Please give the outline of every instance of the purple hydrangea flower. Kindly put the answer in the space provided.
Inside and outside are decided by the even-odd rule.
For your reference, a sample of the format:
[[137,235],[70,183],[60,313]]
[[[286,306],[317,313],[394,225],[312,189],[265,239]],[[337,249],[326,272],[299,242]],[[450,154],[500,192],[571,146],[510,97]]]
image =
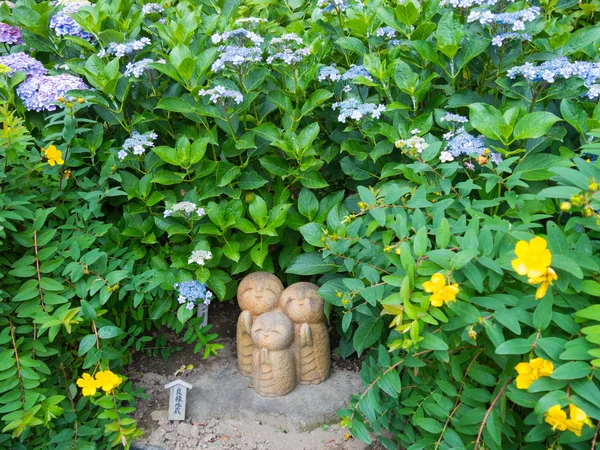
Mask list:
[[12,69],[10,75],[17,71],[23,71],[29,76],[38,76],[45,75],[47,71],[43,64],[30,56],[23,52],[16,52],[18,53],[13,53],[6,56],[0,56],[0,63]]
[[204,89],[200,90],[198,94],[201,96],[209,96],[211,102],[215,103],[219,103],[223,105],[230,99],[237,104],[240,104],[243,100],[243,96],[240,92],[232,90],[227,89],[221,85],[216,85],[210,89]]
[[52,111],[56,110],[56,103],[59,98],[64,96],[69,90],[86,90],[90,88],[85,84],[81,78],[67,74],[52,76],[30,76],[17,87],[17,94],[22,100],[27,110],[43,111],[42,110]]
[[23,44],[22,36],[21,31],[17,28],[4,23],[0,23],[0,42],[12,45],[19,44]]
[[161,14],[164,12],[164,8],[160,5],[156,3],[146,3],[148,4],[143,5],[142,10],[145,15],[151,14],[154,13]]

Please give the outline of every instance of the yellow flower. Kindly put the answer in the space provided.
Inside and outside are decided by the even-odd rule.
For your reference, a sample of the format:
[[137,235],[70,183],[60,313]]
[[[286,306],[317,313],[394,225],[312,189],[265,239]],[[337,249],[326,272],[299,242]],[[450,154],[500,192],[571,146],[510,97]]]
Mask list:
[[477,337],[477,333],[472,327],[468,332],[469,339],[470,338],[475,340]]
[[546,295],[548,287],[552,285],[554,281],[558,279],[558,276],[552,268],[548,267],[543,275],[536,277],[530,277],[527,281],[531,284],[540,284],[536,292],[535,300],[537,300],[542,298]]
[[589,426],[593,428],[593,424],[591,420],[583,410],[572,404],[569,404],[569,413],[570,419],[580,422]]
[[109,370],[97,372],[95,377],[96,387],[101,388],[106,392],[106,394],[110,393],[113,389],[121,384],[122,379]]
[[516,377],[516,384],[518,389],[528,389],[533,382],[543,376],[550,376],[554,369],[552,362],[540,358],[530,359],[529,363],[524,362],[518,363],[515,369],[519,375]]
[[542,276],[550,265],[552,257],[551,253],[547,248],[547,244],[546,240],[540,237],[536,237],[528,242],[524,241],[517,242],[515,249],[515,253],[517,258],[512,261],[512,267],[519,275],[526,276],[533,278]]
[[47,148],[43,148],[42,151],[47,159],[50,166],[54,166],[56,164],[60,165],[64,164],[64,160],[62,158],[62,152],[53,145],[51,145]]
[[567,428],[567,416],[565,412],[561,408],[559,404],[556,404],[549,409],[545,414],[545,421],[552,426],[553,431],[557,429],[564,432]]
[[459,292],[458,284],[452,284],[446,285],[446,281],[442,273],[437,273],[431,276],[431,280],[423,283],[423,288],[427,293],[431,293],[430,302],[433,307],[440,307],[445,303],[452,301],[456,301],[456,296]]
[[81,378],[79,378],[76,382],[77,385],[82,388],[82,396],[94,396],[97,389],[96,382],[93,377],[88,374],[89,373],[84,373]]

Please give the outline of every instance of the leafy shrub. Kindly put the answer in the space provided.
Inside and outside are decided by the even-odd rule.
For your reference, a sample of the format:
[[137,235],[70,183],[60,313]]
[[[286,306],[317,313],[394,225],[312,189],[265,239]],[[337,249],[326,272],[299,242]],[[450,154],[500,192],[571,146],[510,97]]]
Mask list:
[[[0,5],[0,39],[6,44],[0,60],[1,121],[0,232],[2,287],[0,294],[0,411],[4,425],[0,443],[15,448],[90,448],[128,445],[140,434],[130,416],[138,393],[121,373],[136,350],[168,356],[172,351],[163,335],[153,340],[152,329],[171,328],[207,357],[220,349],[193,310],[199,301],[232,299],[242,274],[258,269],[287,274],[288,282],[317,274],[330,317],[341,335],[340,354],[367,354],[362,374],[367,389],[341,415],[354,435],[368,442],[373,429],[386,447],[437,448],[546,446],[587,448],[596,435],[578,409],[599,421],[598,355],[598,146],[600,75],[595,62],[600,35],[594,21],[595,4],[563,0],[532,5],[463,0],[390,1],[244,2],[236,0],[141,3],[130,0],[87,2],[21,0]],[[537,272],[511,261],[517,241],[529,241],[542,234],[552,256],[542,255]],[[107,370],[120,378],[109,394],[82,395],[82,383],[90,389]],[[517,364],[524,377],[545,374],[524,391],[515,386]],[[185,297],[182,281],[195,287]]]

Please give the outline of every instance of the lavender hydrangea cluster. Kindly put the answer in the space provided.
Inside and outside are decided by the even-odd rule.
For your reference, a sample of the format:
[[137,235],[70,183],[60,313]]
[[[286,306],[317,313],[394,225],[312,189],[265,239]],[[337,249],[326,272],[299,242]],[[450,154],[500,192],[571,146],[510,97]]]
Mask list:
[[495,14],[489,10],[483,10],[471,11],[467,19],[467,22],[479,22],[482,26],[493,25],[502,25],[512,27],[512,31],[521,31],[525,29],[525,24],[533,21],[540,16],[541,10],[539,7],[535,6],[515,12]]
[[23,44],[22,36],[21,31],[17,28],[4,23],[0,23],[0,43],[3,43],[11,45]]
[[166,218],[170,216],[175,213],[180,213],[186,217],[190,217],[193,213],[199,217],[203,217],[205,214],[204,208],[198,206],[194,203],[187,201],[184,201],[173,204],[169,209],[164,210],[164,217]]
[[367,70],[361,65],[352,65],[345,73],[341,75],[341,80],[346,81],[352,81],[356,78],[360,76],[364,77],[370,81],[373,81],[373,79]]
[[385,111],[385,105],[381,104],[378,105],[373,103],[361,103],[358,99],[351,98],[340,102],[337,102],[332,105],[332,109],[335,110],[339,109],[338,122],[345,123],[348,118],[355,120],[359,120],[368,115],[375,119],[378,119],[383,111]]
[[236,104],[240,104],[243,100],[243,95],[238,91],[228,89],[221,85],[216,85],[210,89],[203,89],[199,91],[199,96],[209,96],[210,101],[214,103],[218,103],[224,106],[226,106],[230,100],[236,103]]
[[449,162],[462,155],[467,156],[476,156],[488,158],[496,164],[502,163],[502,156],[498,153],[493,152],[485,146],[484,136],[474,136],[470,134],[462,127],[457,130],[445,134],[444,139],[448,141],[446,148],[440,154],[440,162]]
[[554,83],[557,78],[562,78],[567,79],[571,77],[575,77],[583,80],[588,92],[584,95],[591,99],[599,98],[600,94],[600,85],[598,82],[600,79],[600,63],[579,61],[571,62],[565,57],[559,57],[552,60],[546,61],[537,66],[528,62],[521,66],[517,66],[512,68],[508,71],[507,76],[512,79],[519,75],[532,82],[543,81],[547,83]]
[[129,54],[133,53],[134,51],[138,51],[151,44],[150,38],[143,37],[143,38],[123,43],[116,43],[112,42],[107,49],[98,52],[98,57],[103,57],[107,55],[113,54],[118,57],[122,57]]
[[126,67],[124,75],[127,76],[133,76],[138,78],[141,77],[145,70],[148,69],[148,64],[155,62],[150,58],[145,58],[136,62],[129,62]]
[[205,305],[209,305],[213,297],[213,293],[207,289],[207,285],[196,280],[192,281],[186,281],[179,283],[175,283],[174,286],[178,293],[178,303],[182,304],[186,303],[186,308],[191,311],[196,305],[201,303]]
[[152,132],[147,132],[141,135],[138,131],[133,131],[132,135],[126,139],[122,146],[122,149],[118,152],[118,156],[121,160],[125,159],[129,152],[131,151],[133,154],[138,156],[144,154],[147,149],[154,147],[154,142],[158,137],[156,133]]
[[32,77],[45,75],[47,71],[43,64],[30,56],[23,52],[17,52],[4,56],[0,56],[0,64],[7,66],[11,69],[10,75],[14,74],[17,71],[25,72],[28,76]]
[[43,110],[52,111],[56,110],[58,99],[65,96],[68,91],[75,90],[86,90],[90,88],[85,84],[81,78],[67,74],[52,76],[30,76],[18,86],[16,92],[22,100],[27,110],[34,110],[39,112]]
[[468,9],[474,6],[494,6],[499,0],[440,0],[440,7],[449,6],[456,8]]
[[375,35],[382,38],[386,39],[389,46],[394,46],[399,45],[400,41],[396,38],[397,32],[394,28],[387,26],[381,27],[376,30]]
[[84,31],[78,23],[73,19],[72,15],[78,12],[82,7],[91,5],[88,1],[81,0],[79,1],[64,3],[64,8],[62,9],[53,16],[50,21],[50,28],[53,29],[57,36],[63,36],[67,35],[81,38],[89,41],[93,36],[89,33]]
[[215,34],[210,38],[214,44],[223,43],[218,49],[219,53],[218,57],[212,64],[212,71],[216,73],[229,66],[235,70],[242,70],[244,65],[262,61],[262,50],[260,46],[265,40],[258,34],[243,28],[239,28],[234,30]]
[[275,38],[271,40],[268,49],[270,56],[268,56],[266,61],[269,65],[276,61],[280,61],[285,64],[290,65],[300,63],[304,58],[310,54],[310,48],[304,46],[303,40],[297,35],[293,33],[288,33],[279,38]]
[[464,123],[468,122],[468,118],[467,117],[452,113],[446,113],[442,118],[441,116],[440,121],[449,122],[460,123]]
[[493,37],[492,41],[492,45],[496,46],[501,47],[506,40],[518,39],[522,41],[531,41],[531,37],[529,34],[525,33],[505,32],[507,33],[501,33]]
[[197,264],[201,266],[204,266],[206,261],[211,259],[213,255],[210,251],[200,250],[194,250],[191,254],[188,260],[188,264]]
[[159,4],[155,3],[148,3],[143,5],[142,10],[143,14],[146,15],[153,14],[153,13],[157,14],[161,14],[164,12],[164,8]]
[[248,17],[244,18],[238,18],[235,22],[236,25],[240,25],[245,24],[243,25],[257,26],[261,24],[261,23],[265,23],[269,21],[268,20],[264,18]]
[[341,79],[341,75],[335,64],[331,64],[333,65],[322,67],[319,72],[318,79],[320,82],[327,80],[333,82],[337,81]]
[[345,11],[353,4],[361,8],[362,4],[358,2],[356,3],[351,0],[318,0],[315,11],[318,14],[329,13],[333,13],[337,14]]

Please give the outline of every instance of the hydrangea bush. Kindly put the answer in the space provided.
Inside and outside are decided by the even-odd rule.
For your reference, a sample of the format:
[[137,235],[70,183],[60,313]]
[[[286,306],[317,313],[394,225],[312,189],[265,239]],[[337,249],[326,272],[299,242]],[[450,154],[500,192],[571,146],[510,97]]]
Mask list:
[[137,350],[167,356],[175,350],[159,331],[170,327],[206,358],[221,347],[193,311],[209,302],[233,299],[239,278],[251,270],[278,272],[288,283],[309,278],[320,285],[330,323],[341,337],[338,353],[364,358],[361,376],[366,387],[339,416],[356,438],[370,442],[375,434],[386,448],[434,449],[589,448],[597,443],[600,397],[597,369],[600,365],[599,297],[600,143],[600,28],[594,23],[597,4],[564,0],[534,3],[487,0],[288,0],[269,4],[239,0],[145,3],[134,1],[19,1],[0,4],[0,249],[0,353],[0,445],[14,449],[86,449],[128,446],[141,434],[131,416],[139,393],[123,373]]

